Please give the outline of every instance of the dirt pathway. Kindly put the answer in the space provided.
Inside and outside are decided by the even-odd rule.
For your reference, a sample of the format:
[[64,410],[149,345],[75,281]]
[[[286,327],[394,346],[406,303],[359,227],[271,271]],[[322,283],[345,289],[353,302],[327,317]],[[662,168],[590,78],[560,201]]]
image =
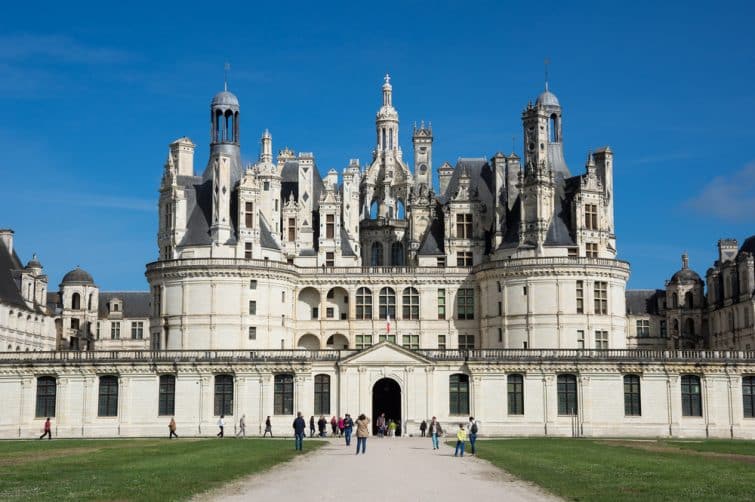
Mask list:
[[[372,437],[368,439],[366,455],[354,455],[354,444],[347,449],[342,440],[334,440],[315,453],[302,456],[260,475],[255,475],[232,483],[220,489],[197,496],[194,500],[241,501],[251,500],[304,502],[311,501],[338,501],[353,500],[361,502],[379,501],[404,502],[433,502],[473,500],[538,501],[559,499],[495,467],[487,462],[468,455],[463,458],[453,458],[453,448],[443,445],[439,451],[432,451],[430,440],[422,438],[389,438],[379,439]],[[293,447],[293,441],[281,443],[281,447]]]

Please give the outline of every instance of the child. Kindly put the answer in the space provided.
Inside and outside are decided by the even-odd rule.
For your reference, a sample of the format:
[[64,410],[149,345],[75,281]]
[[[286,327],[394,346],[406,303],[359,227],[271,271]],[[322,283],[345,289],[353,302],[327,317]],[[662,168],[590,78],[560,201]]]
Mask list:
[[457,440],[455,452],[454,456],[456,457],[459,453],[462,458],[464,454],[465,441],[467,437],[467,434],[463,424],[459,424],[459,429],[457,433]]

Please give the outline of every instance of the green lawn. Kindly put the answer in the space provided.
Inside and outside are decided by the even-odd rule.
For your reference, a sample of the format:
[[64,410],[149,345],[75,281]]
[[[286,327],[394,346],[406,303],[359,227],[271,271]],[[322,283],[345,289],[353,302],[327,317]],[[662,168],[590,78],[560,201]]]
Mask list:
[[[235,478],[260,471],[296,456],[293,441],[251,439],[241,440],[195,439],[94,440],[6,441],[0,442],[0,500],[153,500],[157,501],[180,500],[220,485]],[[319,448],[325,442],[304,440],[305,452]]]
[[519,477],[537,484],[557,495],[574,500],[715,500],[752,500],[755,493],[755,463],[739,460],[707,456],[694,450],[755,455],[755,442],[707,441],[698,443],[669,441],[650,442],[610,441],[578,439],[534,438],[532,439],[486,440],[477,442],[478,456],[485,459]]

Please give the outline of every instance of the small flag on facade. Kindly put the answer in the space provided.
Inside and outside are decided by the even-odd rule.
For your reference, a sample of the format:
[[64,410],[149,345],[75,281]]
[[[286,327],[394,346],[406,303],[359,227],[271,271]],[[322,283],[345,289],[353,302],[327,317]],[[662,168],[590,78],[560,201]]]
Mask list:
[[387,316],[387,323],[386,330],[387,328],[387,333],[390,334],[391,328],[391,319],[389,313]]

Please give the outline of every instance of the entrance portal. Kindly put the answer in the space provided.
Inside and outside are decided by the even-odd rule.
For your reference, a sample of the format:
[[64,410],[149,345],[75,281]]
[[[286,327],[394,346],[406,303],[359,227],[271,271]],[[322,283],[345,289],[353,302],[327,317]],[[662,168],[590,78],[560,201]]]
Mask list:
[[372,412],[374,417],[371,417],[373,426],[373,434],[377,435],[377,419],[381,413],[385,413],[386,425],[391,418],[397,424],[396,435],[401,436],[401,389],[399,385],[395,380],[388,378],[382,378],[375,383],[373,387]]

